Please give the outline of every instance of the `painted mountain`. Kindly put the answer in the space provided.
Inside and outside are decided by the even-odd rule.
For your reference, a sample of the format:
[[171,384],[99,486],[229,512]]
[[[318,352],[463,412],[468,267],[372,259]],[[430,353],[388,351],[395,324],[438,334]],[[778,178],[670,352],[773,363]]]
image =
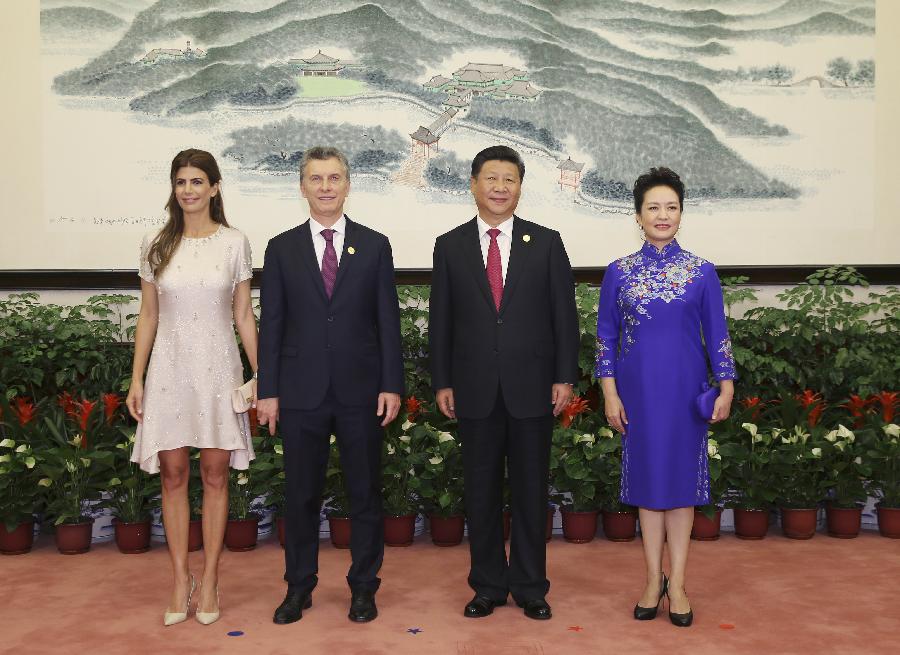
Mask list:
[[[459,123],[512,134],[535,149],[565,159],[563,145],[574,143],[593,159],[593,169],[586,174],[582,192],[600,198],[627,198],[627,183],[650,164],[662,160],[691,179],[693,193],[713,197],[792,197],[796,189],[761,172],[724,144],[724,137],[787,137],[787,129],[720,99],[717,88],[733,79],[734,71],[709,63],[743,42],[787,44],[824,35],[874,35],[874,0],[802,0],[743,2],[736,0],[669,0],[664,7],[628,0],[449,0],[296,0],[274,1],[198,0],[186,6],[183,0],[160,0],[148,6],[140,0],[102,0],[65,3],[55,0],[41,16],[47,28],[57,29],[64,12],[79,10],[98,25],[124,19],[130,24],[114,47],[81,67],[58,76],[53,83],[56,93],[83,96],[128,97],[133,111],[162,116],[191,114],[250,103],[259,108],[280,107],[292,100],[298,85],[297,70],[288,63],[312,43],[327,43],[353,53],[354,68],[343,75],[363,81],[368,89],[432,106],[438,114],[445,96],[422,90],[424,81],[442,72],[440,63],[455,53],[488,48],[512,53],[527,69],[530,82],[542,92],[534,102],[494,101],[476,97]],[[169,61],[154,62],[149,55],[160,43],[194,43]],[[273,154],[261,153],[246,166],[258,166]],[[394,153],[383,160],[396,168],[403,159]],[[367,120],[377,128],[377,114]]]

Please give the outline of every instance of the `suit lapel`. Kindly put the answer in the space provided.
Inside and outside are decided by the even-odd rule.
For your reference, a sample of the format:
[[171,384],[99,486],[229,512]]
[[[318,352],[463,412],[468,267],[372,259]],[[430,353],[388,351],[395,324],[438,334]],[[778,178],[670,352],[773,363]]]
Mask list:
[[[509,303],[515,287],[523,272],[527,267],[527,263],[530,253],[533,249],[530,242],[531,238],[528,228],[528,223],[522,219],[515,217],[512,236],[509,260],[507,264],[507,271],[499,313],[502,315]],[[529,238],[528,242],[523,238],[527,235]]]
[[324,301],[328,301],[321,272],[316,255],[312,240],[310,222],[308,220],[298,228],[297,233],[300,258],[304,261],[315,286],[317,287]]
[[475,279],[477,285],[480,289],[485,299],[495,312],[496,309],[489,284],[479,239],[479,232],[476,218],[467,224],[462,234],[462,247],[468,262],[468,267]]
[[347,270],[352,266],[352,262],[356,259],[354,255],[348,252],[348,249],[353,248],[354,254],[358,247],[356,243],[357,231],[355,224],[345,214],[346,222],[345,233],[342,251],[337,273],[334,287],[332,291],[332,298],[334,298],[338,291],[342,280],[345,276]]

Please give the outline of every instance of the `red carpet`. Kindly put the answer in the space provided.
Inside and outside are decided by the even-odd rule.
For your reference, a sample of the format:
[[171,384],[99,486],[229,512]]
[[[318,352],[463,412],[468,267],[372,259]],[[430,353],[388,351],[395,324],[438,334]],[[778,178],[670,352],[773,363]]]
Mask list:
[[[347,621],[349,593],[344,579],[350,556],[322,541],[320,583],[302,620],[290,626],[274,626],[270,616],[284,595],[282,550],[272,537],[248,553],[224,553],[221,574],[222,620],[204,627],[193,620],[164,629],[161,620],[169,592],[169,567],[164,545],[156,544],[147,555],[121,555],[111,543],[96,545],[85,556],[58,555],[51,538],[42,535],[29,555],[0,558],[4,606],[0,616],[0,653],[154,653],[198,653],[372,655],[396,653],[448,655],[575,655],[591,653],[897,653],[900,633],[900,543],[868,531],[855,540],[837,540],[820,533],[811,541],[792,541],[772,533],[763,542],[746,542],[725,533],[719,542],[692,543],[688,590],[696,616],[693,628],[676,629],[662,612],[654,622],[633,621],[631,610],[641,590],[643,568],[639,541],[619,545],[601,538],[584,545],[568,544],[555,535],[548,551],[554,619],[544,622],[529,621],[512,603],[484,619],[465,619],[460,612],[472,594],[466,584],[468,547],[435,548],[424,534],[411,548],[387,548],[378,600],[380,617],[372,623],[358,626]],[[203,552],[191,554],[192,570],[200,572]]]

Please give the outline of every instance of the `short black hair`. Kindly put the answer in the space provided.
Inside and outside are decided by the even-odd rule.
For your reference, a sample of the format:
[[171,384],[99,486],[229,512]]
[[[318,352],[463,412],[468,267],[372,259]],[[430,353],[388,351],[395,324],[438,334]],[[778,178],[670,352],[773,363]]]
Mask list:
[[521,156],[516,150],[510,147],[501,145],[495,145],[487,148],[479,152],[472,161],[471,170],[471,177],[476,179],[485,162],[494,160],[510,162],[516,165],[519,171],[520,181],[524,181],[525,171],[525,166]]
[[666,167],[652,167],[647,173],[645,173],[639,176],[635,182],[633,188],[634,203],[636,213],[640,213],[645,194],[650,189],[657,186],[667,186],[678,194],[680,209],[683,210],[683,204],[685,191],[685,187],[678,174]]

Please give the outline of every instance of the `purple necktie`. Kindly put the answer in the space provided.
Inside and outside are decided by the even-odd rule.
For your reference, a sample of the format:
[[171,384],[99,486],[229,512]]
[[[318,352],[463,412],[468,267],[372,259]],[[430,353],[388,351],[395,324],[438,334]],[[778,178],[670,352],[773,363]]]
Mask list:
[[501,258],[497,237],[500,233],[499,229],[493,228],[486,231],[490,237],[490,241],[487,258],[486,271],[495,305],[499,312],[503,291],[503,282]]
[[338,266],[336,253],[333,242],[333,237],[336,230],[330,229],[323,229],[320,233],[325,240],[325,248],[322,261],[321,272],[326,293],[330,300],[335,283]]

